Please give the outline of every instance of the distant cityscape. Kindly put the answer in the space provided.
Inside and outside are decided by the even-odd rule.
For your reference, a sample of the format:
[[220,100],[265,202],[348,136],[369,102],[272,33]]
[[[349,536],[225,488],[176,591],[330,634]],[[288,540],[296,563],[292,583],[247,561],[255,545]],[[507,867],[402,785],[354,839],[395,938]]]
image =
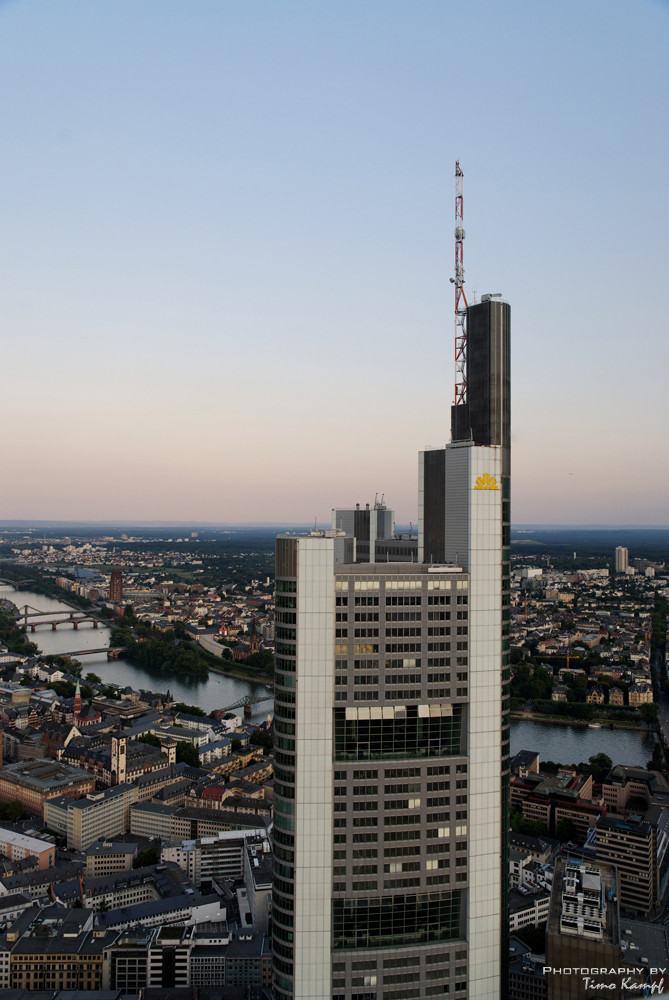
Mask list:
[[[163,690],[116,689],[86,674],[86,667],[33,652],[11,652],[16,641],[38,641],[50,628],[24,615],[22,592],[7,584],[1,595],[0,725],[2,729],[0,922],[9,936],[0,969],[0,989],[24,991],[92,988],[130,992],[168,985],[270,996],[272,975],[271,920],[274,729],[271,701],[264,724],[248,723],[243,709],[197,714],[170,698],[168,676]],[[623,963],[632,949],[646,986],[663,978],[650,970],[668,966],[665,942],[669,875],[669,790],[666,754],[666,674],[658,632],[669,591],[667,563],[631,554],[621,545],[608,558],[512,555],[510,620],[511,707],[514,718],[591,727],[631,726],[656,732],[656,748],[646,770],[596,753],[589,761],[548,761],[536,746],[519,752],[510,760],[509,938],[508,997],[558,997],[563,977],[544,970],[573,962],[573,948],[586,939],[590,966],[601,952]],[[198,534],[156,540],[70,537],[4,544],[6,577],[27,572],[50,584],[62,602],[76,600],[97,616],[105,637],[124,629],[201,648],[216,665],[254,677],[245,661],[259,651],[274,657],[276,616],[272,559],[266,577],[212,588],[195,581],[202,572]],[[570,938],[571,891],[579,898],[579,878],[585,886],[606,885],[615,889],[618,910],[589,908]],[[48,972],[42,958],[76,940],[78,949],[67,970]],[[166,954],[179,956],[178,973],[165,973]],[[76,640],[96,634],[88,622],[82,624]],[[169,574],[175,569],[193,574],[188,584]],[[70,630],[68,613],[48,615]],[[273,671],[266,663],[261,675],[271,684]],[[45,939],[40,927],[54,928]]]

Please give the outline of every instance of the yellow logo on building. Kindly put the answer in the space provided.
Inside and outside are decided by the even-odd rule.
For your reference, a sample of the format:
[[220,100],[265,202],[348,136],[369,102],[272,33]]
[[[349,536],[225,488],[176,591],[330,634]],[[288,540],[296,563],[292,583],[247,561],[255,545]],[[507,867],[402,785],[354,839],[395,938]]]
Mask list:
[[498,490],[497,482],[495,477],[485,473],[477,478],[475,486],[475,490]]

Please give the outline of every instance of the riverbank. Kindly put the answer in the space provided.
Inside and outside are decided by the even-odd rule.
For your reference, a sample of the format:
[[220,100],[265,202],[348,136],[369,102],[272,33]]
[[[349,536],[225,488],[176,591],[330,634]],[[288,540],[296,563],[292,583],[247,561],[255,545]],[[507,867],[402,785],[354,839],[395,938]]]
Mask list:
[[637,722],[599,718],[588,720],[579,719],[562,716],[543,715],[538,713],[511,711],[510,716],[513,721],[525,721],[577,727],[584,729],[618,729],[643,733],[654,733],[658,731],[657,726],[642,722]]

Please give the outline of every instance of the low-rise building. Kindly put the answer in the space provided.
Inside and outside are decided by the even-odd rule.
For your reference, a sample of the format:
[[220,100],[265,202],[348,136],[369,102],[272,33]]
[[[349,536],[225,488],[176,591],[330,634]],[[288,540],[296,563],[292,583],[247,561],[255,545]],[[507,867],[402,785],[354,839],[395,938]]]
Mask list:
[[107,875],[113,872],[132,870],[134,858],[137,852],[137,845],[133,843],[118,842],[105,840],[98,840],[91,844],[86,850],[85,874],[87,878]]
[[545,923],[548,917],[551,894],[550,890],[540,888],[532,889],[521,885],[509,891],[509,928],[512,933],[521,933],[523,927],[537,927],[541,924]]
[[620,707],[624,706],[624,695],[622,689],[615,687],[611,687],[609,690],[609,705],[616,707]]
[[32,836],[27,836],[8,829],[0,828],[0,854],[4,854],[11,860],[22,860],[33,856],[38,859],[38,866],[40,870],[53,867],[55,860],[55,844]]
[[93,933],[92,926],[93,914],[89,911],[54,907],[27,910],[16,920],[2,937],[2,944],[10,957],[11,989],[32,991],[101,990],[104,947],[112,940],[103,933]]
[[653,693],[651,685],[637,684],[633,684],[629,689],[628,696],[630,707],[638,707],[644,704],[649,704],[653,703]]
[[44,804],[55,797],[64,797],[76,799],[95,790],[95,780],[91,775],[80,769],[61,762],[48,759],[38,759],[8,765],[0,770],[0,802],[8,803],[17,800],[21,803],[26,811],[42,819],[44,815]]

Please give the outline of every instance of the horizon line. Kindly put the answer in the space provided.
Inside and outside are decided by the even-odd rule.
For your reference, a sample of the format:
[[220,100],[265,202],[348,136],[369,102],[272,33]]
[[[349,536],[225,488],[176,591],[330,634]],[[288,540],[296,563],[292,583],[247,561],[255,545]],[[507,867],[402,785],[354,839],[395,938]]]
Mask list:
[[[85,519],[76,520],[58,519],[1,519],[0,530],[6,527],[86,526],[129,527],[211,528],[272,528],[297,527],[302,528],[316,526],[319,531],[332,526],[327,522],[282,521],[195,521],[173,520]],[[607,523],[577,522],[524,522],[511,523],[511,530],[521,531],[582,529],[593,530],[669,530],[669,524],[646,524],[613,522]],[[396,522],[400,527],[417,526],[414,522]]]

